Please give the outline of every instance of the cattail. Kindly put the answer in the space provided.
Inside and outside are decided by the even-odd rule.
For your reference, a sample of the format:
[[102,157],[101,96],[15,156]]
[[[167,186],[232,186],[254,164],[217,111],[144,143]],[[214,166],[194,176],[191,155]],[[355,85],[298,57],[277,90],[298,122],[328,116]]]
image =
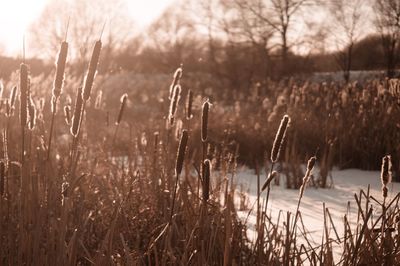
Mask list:
[[3,82],[0,81],[0,98],[2,98],[4,90],[4,87]]
[[299,196],[300,200],[303,196],[305,187],[309,180],[311,176],[311,173],[315,164],[316,160],[316,157],[314,156],[310,158],[307,165],[307,169],[304,177],[303,178],[302,184],[300,188]]
[[311,172],[314,166],[316,161],[316,157],[314,156],[310,158],[307,165],[307,171],[310,171]]
[[0,161],[0,196],[3,196],[4,194],[5,183],[6,169],[6,165],[4,161],[2,161],[4,160]]
[[28,67],[26,64],[22,63],[20,66],[20,121],[21,127],[25,127],[27,123],[27,108],[28,104],[29,86],[29,76],[28,78],[29,72]]
[[120,108],[117,119],[115,124],[118,125],[119,125],[122,119],[122,116],[126,105],[126,101],[127,101],[128,96],[126,93],[121,96],[120,101],[121,103]]
[[101,108],[102,96],[102,90],[99,90],[99,91],[96,98],[95,103],[95,109],[99,109]]
[[6,117],[10,117],[12,113],[12,111],[9,100],[7,99],[5,100],[6,112],[5,110]]
[[45,104],[45,100],[42,96],[39,101],[39,107],[40,111],[43,111],[44,109]]
[[106,111],[106,122],[105,120],[106,123],[107,128],[110,124],[110,112],[108,111]]
[[54,96],[52,96],[51,101],[51,111],[52,113],[56,113],[57,111],[57,98]]
[[277,172],[275,171],[271,171],[273,172],[269,174],[268,177],[265,182],[263,186],[262,187],[261,191],[264,191],[269,185],[272,181],[277,175]]
[[290,119],[288,115],[285,115],[282,119],[274,141],[271,153],[271,162],[274,163],[279,159],[280,152],[282,148],[286,133],[287,128],[290,121]]
[[140,142],[143,147],[146,147],[147,145],[147,139],[146,134],[147,133],[143,132],[142,131],[141,138]]
[[175,173],[176,177],[175,182],[173,196],[171,208],[170,215],[169,223],[171,223],[174,211],[175,200],[176,196],[177,188],[179,180],[179,176],[181,173],[183,166],[184,158],[187,144],[188,140],[188,134],[186,130],[183,130],[179,145],[178,150],[175,167]]
[[208,116],[210,104],[207,99],[207,101],[204,102],[202,108],[202,113],[201,130],[201,138],[203,142],[206,142],[208,138]]
[[183,69],[181,68],[183,67],[179,67],[175,72],[173,78],[173,80],[170,86],[169,93],[169,99],[172,99],[174,90],[176,85],[178,85],[182,76]]
[[77,96],[76,96],[74,113],[72,121],[71,134],[75,137],[77,137],[79,130],[81,121],[82,109],[83,105],[82,92],[82,87],[79,87],[77,92]]
[[191,90],[188,90],[188,92],[186,100],[186,119],[189,120],[193,117],[192,113],[192,109],[193,95]]
[[71,106],[68,105],[64,106],[64,111],[65,121],[67,125],[70,125],[71,120],[70,115],[70,107]]
[[90,61],[87,74],[85,78],[83,93],[82,97],[84,101],[87,101],[90,97],[91,92],[93,85],[94,80],[97,70],[102,44],[101,40],[97,40],[95,44]]
[[72,99],[70,95],[68,94],[67,93],[66,100],[66,105],[72,105]]
[[173,92],[173,96],[170,102],[169,115],[169,119],[170,125],[173,125],[174,123],[174,119],[176,114],[177,108],[180,98],[181,91],[181,87],[179,84],[175,86]]
[[157,131],[155,132],[154,133],[154,152],[157,153],[159,141],[159,132]]
[[180,137],[182,131],[183,125],[183,121],[179,119],[176,124],[175,131],[175,137],[177,141],[181,138]]
[[28,106],[29,117],[29,121],[28,126],[30,130],[34,130],[33,129],[36,123],[36,108],[32,99],[30,99],[30,104]]
[[10,106],[13,110],[14,108],[16,96],[17,86],[14,86],[11,91],[9,99],[10,102]]
[[181,138],[179,144],[177,157],[176,161],[175,170],[177,176],[180,175],[181,171],[182,171],[185,153],[188,140],[188,134],[186,130],[183,130],[181,136]]
[[64,75],[65,69],[68,50],[68,43],[64,40],[61,44],[60,53],[59,51],[58,58],[56,64],[56,73],[54,81],[52,94],[53,96],[56,100],[60,97],[62,90],[64,79]]
[[388,190],[387,185],[391,182],[392,176],[391,168],[392,168],[391,160],[391,156],[389,155],[387,155],[383,157],[382,162],[381,174],[382,190],[383,197],[386,198],[388,193]]
[[211,164],[210,160],[206,159],[203,164],[203,189],[202,193],[203,197],[203,201],[205,202],[209,199],[210,183],[211,165]]

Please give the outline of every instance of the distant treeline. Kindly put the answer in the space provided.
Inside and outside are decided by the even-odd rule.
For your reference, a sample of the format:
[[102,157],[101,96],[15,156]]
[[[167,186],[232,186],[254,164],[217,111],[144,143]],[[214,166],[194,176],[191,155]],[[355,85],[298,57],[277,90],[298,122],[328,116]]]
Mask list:
[[[337,62],[340,57],[340,52],[319,54],[301,55],[289,52],[287,62],[283,65],[279,50],[263,56],[262,49],[256,51],[254,46],[243,44],[227,45],[222,43],[214,46],[213,57],[210,56],[210,51],[204,49],[201,41],[197,41],[196,45],[187,45],[181,49],[160,50],[153,47],[143,47],[138,45],[139,40],[131,40],[132,45],[115,52],[113,57],[103,57],[100,66],[100,73],[119,71],[123,70],[146,74],[161,73],[170,73],[174,68],[182,63],[187,73],[199,73],[210,74],[223,84],[235,89],[245,89],[257,82],[262,82],[268,79],[275,80],[283,78],[282,72],[287,76],[302,76],[306,77],[310,74],[316,72],[332,72],[341,70]],[[384,52],[381,43],[381,37],[377,35],[371,35],[354,44],[352,63],[352,70],[378,70],[385,69]],[[22,59],[0,56],[0,78],[7,79],[11,73],[18,69]],[[54,70],[54,63],[37,59],[28,59],[27,62],[30,66],[31,75],[48,74]],[[71,69],[74,69],[74,64],[70,62]]]

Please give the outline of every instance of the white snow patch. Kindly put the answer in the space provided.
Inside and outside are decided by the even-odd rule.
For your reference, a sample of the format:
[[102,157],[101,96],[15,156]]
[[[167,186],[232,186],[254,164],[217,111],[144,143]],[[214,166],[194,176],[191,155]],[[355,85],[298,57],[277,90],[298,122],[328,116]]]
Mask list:
[[[382,198],[381,189],[380,172],[376,171],[365,171],[354,169],[347,170],[336,170],[332,171],[333,183],[334,187],[325,189],[310,187],[306,188],[301,202],[300,209],[306,229],[308,230],[315,245],[320,245],[323,233],[324,216],[323,213],[323,201],[329,210],[339,236],[343,236],[344,226],[343,219],[348,210],[348,202],[350,202],[350,207],[348,217],[354,227],[357,221],[357,205],[354,196],[355,193],[359,194],[360,189],[367,190],[368,184],[370,185],[370,194],[380,201]],[[284,182],[282,182],[285,177],[281,175],[281,186],[272,185],[268,205],[267,213],[271,215],[272,221],[276,223],[280,210],[284,216],[279,219],[286,218],[286,212],[290,212],[295,215],[299,194],[298,190],[284,188]],[[234,182],[238,185],[241,185],[248,189],[249,207],[254,203],[257,198],[257,177],[253,170],[243,168],[239,170]],[[256,208],[254,208],[252,213],[249,217],[247,222],[248,230],[248,237],[254,241],[257,236],[255,229],[256,217]],[[389,187],[389,202],[400,190],[400,183],[391,183]],[[248,215],[249,211],[245,210],[238,212],[239,217],[244,221]],[[260,177],[260,187],[265,182],[265,174]],[[330,237],[335,239],[335,234],[331,229]],[[261,194],[262,199],[266,199],[266,191]],[[336,257],[342,252],[336,249],[335,251]],[[378,208],[375,212],[379,212]]]

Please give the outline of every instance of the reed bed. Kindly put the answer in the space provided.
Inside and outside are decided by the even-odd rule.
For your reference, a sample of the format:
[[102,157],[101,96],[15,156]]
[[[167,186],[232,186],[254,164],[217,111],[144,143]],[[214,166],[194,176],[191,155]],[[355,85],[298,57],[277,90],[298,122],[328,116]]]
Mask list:
[[[42,92],[33,90],[39,86],[29,74],[29,66],[21,64],[18,88],[7,85],[1,100],[5,107],[1,109],[0,202],[0,265],[302,265],[400,265],[400,193],[389,198],[387,191],[392,178],[392,156],[382,154],[382,199],[371,197],[368,187],[355,195],[355,202],[358,207],[357,221],[350,221],[344,213],[343,224],[333,224],[329,209],[324,207],[324,235],[317,246],[311,240],[302,216],[301,201],[305,189],[311,185],[315,165],[325,165],[328,173],[333,154],[328,151],[315,152],[315,144],[309,148],[309,159],[305,174],[295,177],[301,179],[296,213],[283,213],[274,222],[268,213],[271,185],[276,179],[282,161],[301,151],[287,153],[296,139],[304,136],[294,134],[304,127],[304,121],[288,105],[285,112],[276,107],[269,115],[279,123],[268,123],[275,136],[266,134],[271,145],[259,145],[263,155],[253,154],[258,177],[258,190],[256,203],[244,207],[257,213],[257,241],[250,241],[247,236],[247,221],[238,218],[238,190],[235,179],[241,149],[231,124],[224,125],[219,104],[185,87],[183,66],[179,67],[173,76],[171,85],[165,84],[164,99],[149,110],[163,112],[162,116],[151,115],[131,116],[138,102],[134,95],[123,94],[120,100],[106,97],[111,94],[99,92],[97,97],[91,97],[97,88],[96,79],[97,66],[101,60],[101,39],[95,44],[83,85],[72,82],[67,86],[64,80],[73,78],[64,76],[68,45],[63,41],[57,61],[53,91],[43,96],[45,101],[36,106],[35,99]],[[331,234],[330,228],[344,227],[343,235]],[[330,139],[329,125],[324,125],[324,138]],[[266,181],[261,181],[260,168],[265,165]],[[333,255],[334,245],[343,250],[339,257]],[[179,98],[186,96],[185,108],[179,107]],[[66,94],[74,92],[76,96],[73,104]],[[65,113],[57,112],[56,104],[62,105]],[[114,127],[109,121],[110,115],[117,118]],[[111,110],[102,102],[108,102],[117,107]],[[240,105],[234,114],[240,116]],[[290,92],[297,98],[297,89]],[[305,92],[298,97],[310,97]]]

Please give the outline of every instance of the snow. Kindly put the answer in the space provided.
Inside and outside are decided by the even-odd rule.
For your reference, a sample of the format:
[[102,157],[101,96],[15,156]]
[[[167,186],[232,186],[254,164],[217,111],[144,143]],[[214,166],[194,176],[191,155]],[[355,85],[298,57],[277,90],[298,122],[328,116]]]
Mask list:
[[[356,226],[357,218],[357,207],[354,194],[359,194],[360,189],[367,190],[368,184],[370,184],[370,194],[378,200],[382,199],[381,189],[380,172],[376,171],[365,171],[354,169],[346,170],[332,170],[333,188],[324,189],[312,187],[306,187],[301,203],[300,209],[306,229],[309,231],[311,238],[316,245],[320,244],[322,239],[324,222],[323,205],[324,201],[329,210],[339,236],[343,236],[343,217],[349,211],[347,216],[351,222],[351,226]],[[280,212],[281,212],[280,222],[285,217],[287,211],[295,214],[299,195],[299,190],[289,189],[284,188],[284,182],[285,177],[281,175],[281,186],[272,185],[268,205],[267,213],[271,215],[273,221],[276,223]],[[257,177],[252,170],[243,168],[239,170],[234,182],[239,186],[243,186],[247,190],[248,200],[248,208],[257,200]],[[255,231],[256,215],[256,207],[249,217],[247,222],[248,230],[248,237],[254,241],[257,236]],[[400,183],[391,183],[389,186],[389,200],[395,196],[400,190]],[[249,210],[238,211],[239,216],[244,222],[248,216]],[[265,182],[265,174],[260,176],[260,187]],[[261,194],[262,199],[266,199],[266,191]],[[330,237],[335,238],[333,231],[330,231]],[[336,255],[340,254],[340,250],[336,250]],[[348,211],[348,202],[350,202],[350,207]]]

